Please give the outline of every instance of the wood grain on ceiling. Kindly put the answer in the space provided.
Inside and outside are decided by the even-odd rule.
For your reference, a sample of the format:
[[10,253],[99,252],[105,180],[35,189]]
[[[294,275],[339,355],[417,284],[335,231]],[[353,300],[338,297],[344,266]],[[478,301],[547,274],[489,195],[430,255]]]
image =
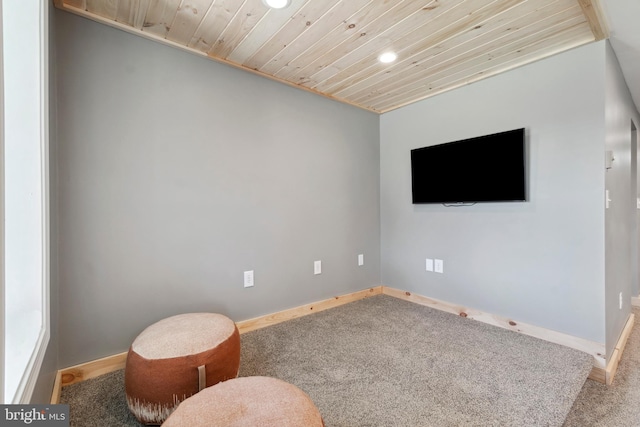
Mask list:
[[[383,113],[557,53],[607,37],[607,29],[597,0],[295,0],[285,9],[269,9],[259,0],[53,0],[58,8],[158,41],[185,49],[321,95],[379,113]],[[380,63],[376,57],[386,51],[395,51],[399,58],[391,64]]]

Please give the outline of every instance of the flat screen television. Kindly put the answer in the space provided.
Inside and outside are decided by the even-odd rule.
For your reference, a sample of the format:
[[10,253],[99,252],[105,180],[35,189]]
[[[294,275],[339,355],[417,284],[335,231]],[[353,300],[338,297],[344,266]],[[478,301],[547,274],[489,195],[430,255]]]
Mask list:
[[510,202],[526,200],[526,161],[525,128],[420,148],[411,150],[412,199],[414,204],[465,204],[481,202]]

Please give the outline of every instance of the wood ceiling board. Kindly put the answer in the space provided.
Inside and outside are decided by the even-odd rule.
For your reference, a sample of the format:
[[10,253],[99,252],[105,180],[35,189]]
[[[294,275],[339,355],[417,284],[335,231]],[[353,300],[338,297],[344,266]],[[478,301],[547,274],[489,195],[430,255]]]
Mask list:
[[211,51],[223,32],[226,28],[231,20],[235,17],[243,3],[242,1],[234,0],[216,0],[212,5],[193,35],[191,40],[187,46],[206,54]]
[[[534,45],[539,40],[546,41],[553,36],[560,35],[573,37],[573,33],[564,33],[565,28],[571,29],[575,26],[568,26],[564,22],[553,27],[547,28],[540,32],[522,37],[511,36],[502,43],[492,43],[484,49],[481,47],[474,49],[483,51],[476,54],[469,54],[458,57],[449,62],[441,63],[431,69],[421,77],[417,75],[411,76],[407,83],[388,87],[383,92],[390,92],[410,88],[426,78],[434,85],[442,79],[448,79],[461,74],[469,74],[474,75],[485,67],[490,68],[499,67],[502,62],[511,61],[510,55],[517,57],[523,54],[523,48]],[[566,44],[570,47],[574,47],[573,41],[568,42],[564,39],[558,42],[555,37],[553,41],[561,45]],[[588,28],[579,21],[575,24],[584,30]]]
[[596,40],[601,40],[609,37],[608,29],[604,17],[603,12],[598,0],[578,0],[579,3],[588,22]]
[[[378,36],[388,28],[394,26],[394,21],[401,21],[419,10],[432,4],[436,0],[422,0],[418,1],[410,0],[398,2],[375,2],[360,10],[357,14],[342,25],[333,30],[311,49],[293,61],[289,62],[290,68],[289,72],[285,74],[280,71],[276,72],[275,76],[291,81],[302,81],[307,82],[311,81],[310,77],[325,68],[330,68],[332,74],[337,67],[335,63],[342,59],[349,63],[352,54],[374,37]],[[376,58],[380,52],[371,52]],[[309,88],[314,84],[303,83]],[[387,43],[392,42],[389,37]]]
[[245,48],[242,57],[234,54],[229,58],[249,68],[259,69],[272,60],[287,47],[315,25],[329,12],[333,9],[334,5],[326,2],[319,2],[310,0],[292,16],[287,22],[283,22],[282,26],[271,33],[272,35],[269,39],[264,41],[261,45],[250,51]]
[[118,0],[86,0],[86,8],[87,12],[103,17],[108,19],[115,20],[117,15]]
[[[376,112],[386,111],[524,64],[603,37],[607,32],[598,0],[293,0],[290,6],[282,10],[269,9],[259,0],[53,0],[57,7],[144,37],[187,50],[310,92]],[[377,55],[390,48],[399,53],[399,61],[384,66],[377,61]]]
[[181,0],[154,0],[149,4],[145,18],[142,31],[155,36],[161,39],[164,39],[172,24],[176,15],[178,7],[180,6]]
[[[392,79],[385,74],[361,83],[355,83],[338,93],[330,92],[338,96],[350,99],[365,99],[373,90],[382,93],[394,89],[401,85],[410,84],[422,76],[431,75],[441,70],[447,70],[449,65],[454,61],[463,62],[482,54],[483,51],[506,45],[512,41],[531,36],[532,32],[536,33],[542,27],[560,25],[568,20],[576,17],[575,11],[580,9],[575,5],[553,15],[547,8],[538,9],[528,14],[524,13],[524,9],[510,16],[517,19],[502,24],[488,33],[481,34],[482,28],[491,28],[490,25],[462,33],[421,52],[404,61],[411,64],[402,70],[394,73]],[[473,32],[473,43],[465,42],[465,37]]]
[[[515,31],[519,30],[519,21],[529,22],[527,16],[532,13],[548,14],[547,10],[538,8],[538,5],[532,2],[525,2],[519,12],[525,15],[510,21],[508,19],[514,19],[511,14],[508,18],[503,14],[496,19],[474,26],[452,37],[435,33],[426,39],[415,38],[419,46],[413,48],[413,44],[408,44],[407,48],[398,51],[398,56],[403,59],[396,63],[390,65],[395,68],[403,68],[409,70],[420,67],[426,68],[425,63],[445,60],[469,49],[470,42],[480,42],[495,37],[500,37],[503,32]],[[367,69],[354,73],[350,78],[343,80],[340,84],[326,87],[320,85],[320,89],[337,96],[355,98],[361,95],[365,95],[371,91],[375,91],[379,84],[386,79],[386,69],[375,63],[372,68],[377,66],[380,70],[378,74],[372,73],[366,76]],[[420,44],[429,39],[433,42],[426,48]],[[331,84],[331,80],[324,83]]]
[[[538,39],[534,42],[525,46],[521,47],[516,51],[502,54],[503,52],[495,51],[483,58],[488,61],[496,56],[501,60],[493,67],[488,67],[484,64],[478,61],[477,65],[466,69],[462,72],[442,75],[431,82],[431,86],[444,87],[462,79],[468,79],[469,74],[473,78],[477,75],[486,75],[493,70],[500,71],[525,65],[544,58],[548,56],[586,43],[592,41],[593,35],[590,30],[581,25],[576,26],[560,30],[559,33],[563,35],[563,41],[559,42],[553,37],[546,39]],[[541,52],[546,52],[549,51],[554,52],[541,56]]]
[[374,0],[363,7],[346,20],[339,22],[329,22],[322,37],[296,57],[287,61],[287,67],[274,72],[274,76],[291,81],[301,80],[316,72],[321,68],[331,63],[330,58],[340,57],[346,53],[344,49],[338,50],[345,42],[362,37],[366,34],[366,27],[375,20],[379,19],[395,7],[400,5],[404,2],[382,2]]
[[191,40],[195,32],[208,12],[214,1],[215,0],[183,0],[178,8],[168,31],[165,37],[169,40],[179,44],[187,46]]
[[130,0],[126,1],[119,1],[118,6],[116,20],[122,24],[131,26],[137,30],[141,30],[144,24],[150,0]]
[[76,8],[84,10],[86,10],[86,0],[54,0],[54,5],[57,7],[61,8],[65,5]]
[[502,62],[489,69],[481,63],[474,68],[475,74],[455,75],[441,78],[439,85],[428,85],[434,82],[424,81],[410,87],[405,92],[394,95],[390,94],[383,98],[366,104],[370,108],[383,113],[441,93],[449,91],[478,81],[528,64],[585,44],[593,41],[593,35],[590,29],[582,25],[562,31],[565,40],[558,42],[552,39],[544,40],[539,40],[532,44],[523,48],[518,52],[512,52],[508,57],[504,57]]
[[[509,64],[503,64],[498,68],[485,70],[473,77],[464,79],[441,86],[405,94],[402,102],[392,102],[389,100],[383,105],[378,106],[376,111],[383,113],[397,109],[411,104],[467,85],[505,72],[527,64],[522,64],[522,58],[518,58]],[[541,54],[535,52],[529,62],[532,62],[566,51],[566,45],[562,44],[556,51],[551,52],[547,51]],[[583,45],[585,36],[576,37],[575,47]],[[589,33],[588,38],[593,36],[589,29]]]
[[[176,48],[182,49],[186,49],[185,46],[177,44],[171,41],[146,31],[144,31],[145,27],[143,25],[143,30],[138,30],[130,25],[89,13],[86,10],[73,7],[67,4],[69,0],[65,0],[62,9],[70,13],[84,17],[105,25],[127,32],[131,34],[145,38],[152,41]],[[192,49],[187,49],[189,52],[205,57],[207,55]],[[151,0],[150,5],[151,6],[155,0]]]
[[344,21],[348,20],[361,9],[373,2],[379,0],[352,0],[337,3],[330,11],[315,22],[305,31],[292,41],[266,63],[250,68],[257,68],[262,72],[273,75],[284,68],[286,73],[292,66],[289,62],[295,60],[305,53],[309,48],[314,46],[326,37],[328,31],[343,26]]
[[[470,15],[467,9],[461,7],[462,2],[450,2],[440,6],[438,2],[434,2],[427,6],[420,8],[412,15],[406,19],[391,26],[379,37],[367,41],[367,45],[362,48],[350,53],[349,58],[344,58],[310,76],[308,85],[322,91],[337,85],[344,85],[346,80],[351,80],[356,73],[369,69],[386,71],[397,64],[380,64],[377,58],[379,54],[388,51],[400,52],[406,45],[419,40],[428,45],[434,33],[438,33],[441,26],[448,26],[444,22],[454,21]],[[487,4],[487,0],[471,0],[466,3],[479,7]],[[510,0],[518,2],[522,0]]]
[[[448,14],[442,17],[442,22],[448,22],[435,30],[430,22],[411,31],[402,38],[402,47],[396,50],[400,59],[392,64],[380,64],[376,59],[369,57],[364,57],[360,63],[346,69],[323,82],[316,84],[315,88],[335,95],[355,85],[354,92],[359,88],[371,86],[378,80],[384,80],[389,75],[389,71],[393,71],[394,76],[403,69],[411,70],[417,66],[421,58],[435,57],[434,49],[442,49],[442,45],[447,41],[462,35],[473,37],[485,28],[485,21],[495,17],[491,11],[496,11],[495,6],[488,11],[485,5],[485,9],[477,8],[474,13],[469,14],[467,9],[458,8],[451,10],[447,10]],[[522,3],[522,0],[508,2],[501,1],[500,7],[503,11]],[[436,19],[440,21],[441,17],[437,15]],[[349,96],[346,93],[338,96]],[[492,21],[499,22],[499,18]],[[478,1],[479,5],[484,2]],[[528,2],[524,4],[534,4]]]
[[[577,34],[581,35],[591,31],[583,21],[573,26],[558,25],[553,29],[547,30],[545,35],[536,33],[528,37],[512,39],[509,43],[503,45],[498,44],[480,55],[465,55],[446,64],[439,65],[423,77],[415,77],[408,83],[385,87],[377,96],[368,96],[352,101],[369,105],[377,105],[378,101],[384,102],[393,101],[397,96],[404,97],[412,93],[413,86],[422,86],[428,88],[446,86],[446,81],[453,82],[473,77],[485,70],[489,70],[493,68],[503,68],[515,58],[526,55],[532,49],[538,51],[543,47],[553,46],[555,50],[559,46],[566,46],[575,47],[573,38]],[[563,36],[562,41],[558,41],[557,35]]]
[[261,0],[246,0],[234,17],[228,24],[217,40],[208,52],[209,56],[221,58],[226,60],[228,55],[234,50],[269,11],[264,5]]
[[292,32],[292,30],[287,31],[287,27],[299,27],[302,32],[307,26],[307,21],[306,14],[313,13],[306,10],[309,6],[317,8],[327,3],[315,2],[311,0],[293,0],[289,7],[280,10],[276,9],[269,10],[265,18],[251,30],[250,34],[235,48],[227,58],[229,60],[236,63],[241,64],[249,68],[258,68],[246,61],[258,53],[265,50],[269,47],[275,47],[278,51],[282,49],[282,45],[286,45],[293,37],[284,35]]
[[583,30],[583,33],[587,33],[588,29],[581,17],[577,17],[572,20],[555,23],[550,19],[550,26],[532,34],[517,36],[513,34],[501,38],[502,44],[495,42],[473,49],[477,51],[486,49],[485,53],[472,55],[461,58],[464,62],[460,63],[458,58],[452,63],[443,64],[443,69],[435,69],[431,76],[432,80],[437,82],[439,78],[450,78],[457,73],[474,73],[481,70],[483,65],[488,64],[488,60],[495,64],[500,64],[504,61],[510,61],[511,56],[515,58],[523,54],[532,46],[538,46],[539,41],[543,46],[552,43],[553,47],[566,45],[568,49],[574,47],[573,38],[578,29]]

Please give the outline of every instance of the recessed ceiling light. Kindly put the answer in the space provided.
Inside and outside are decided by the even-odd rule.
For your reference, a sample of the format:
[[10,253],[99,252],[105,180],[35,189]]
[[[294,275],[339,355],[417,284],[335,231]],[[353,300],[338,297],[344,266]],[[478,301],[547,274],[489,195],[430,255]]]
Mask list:
[[383,63],[389,63],[394,62],[397,58],[397,54],[394,52],[389,51],[391,52],[386,52],[379,55],[378,60]]
[[281,9],[286,7],[290,5],[290,0],[262,0],[265,5],[271,8],[277,9]]

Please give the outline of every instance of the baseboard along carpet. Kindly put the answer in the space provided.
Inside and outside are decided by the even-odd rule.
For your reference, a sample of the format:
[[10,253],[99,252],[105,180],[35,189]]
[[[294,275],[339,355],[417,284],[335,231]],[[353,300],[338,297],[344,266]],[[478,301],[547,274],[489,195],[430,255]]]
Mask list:
[[[296,385],[307,393],[318,407],[327,427],[387,426],[562,426],[593,365],[593,356],[572,349],[384,295],[378,295],[318,313],[246,333],[241,336],[241,359],[240,376],[262,375],[276,377]],[[110,374],[63,388],[61,402],[71,404],[71,426],[138,426],[126,408],[122,370]]]

